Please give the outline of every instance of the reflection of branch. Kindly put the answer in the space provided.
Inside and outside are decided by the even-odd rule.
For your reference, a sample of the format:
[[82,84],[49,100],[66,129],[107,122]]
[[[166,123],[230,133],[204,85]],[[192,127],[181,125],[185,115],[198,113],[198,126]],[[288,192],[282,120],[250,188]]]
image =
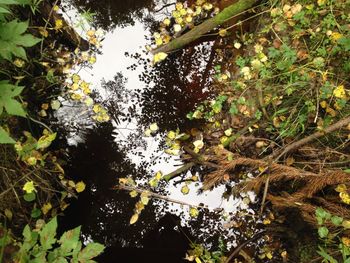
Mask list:
[[155,198],[161,200],[163,200],[169,202],[176,203],[181,205],[185,205],[190,207],[201,208],[208,208],[207,206],[203,205],[194,205],[181,201],[174,199],[152,192],[148,190],[130,186],[124,185],[119,185],[114,187],[114,189],[120,190],[131,191],[135,191],[140,194],[147,192],[149,197]]
[[215,57],[216,52],[215,51],[214,46],[211,51],[210,56],[208,61],[204,72],[202,77],[202,81],[200,85],[200,89],[203,90],[206,83],[206,81],[208,77],[209,73],[212,68],[212,64]]
[[163,5],[160,9],[154,11],[155,13],[159,12],[165,8],[176,4],[177,3],[169,3],[171,4],[167,4]]
[[243,248],[251,242],[255,241],[261,237],[261,235],[265,233],[265,231],[263,231],[256,233],[254,236],[244,242],[236,248],[234,250],[230,255],[225,262],[225,263],[229,263],[233,257],[239,253]]

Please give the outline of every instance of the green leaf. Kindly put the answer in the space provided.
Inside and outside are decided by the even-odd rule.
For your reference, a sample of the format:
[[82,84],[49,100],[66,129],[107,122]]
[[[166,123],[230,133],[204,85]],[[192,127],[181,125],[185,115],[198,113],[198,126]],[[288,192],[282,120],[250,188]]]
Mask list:
[[[36,44],[42,40],[37,38],[30,34],[24,34],[28,27],[28,22],[18,22],[17,20],[13,20],[6,23],[2,23],[0,29],[0,56],[7,60],[11,61],[13,55],[21,58],[26,59],[26,55],[23,47],[30,47]],[[0,5],[2,0],[0,0]]]
[[3,110],[3,108],[5,108],[8,114],[20,116],[25,117],[26,113],[23,108],[21,104],[16,100],[13,98],[20,94],[24,88],[25,87],[10,84],[6,81],[0,81],[0,114]]
[[9,10],[4,7],[0,7],[0,13],[4,14],[8,14],[11,13]]
[[338,216],[333,216],[331,217],[331,221],[334,225],[338,226],[343,222],[343,218]]
[[32,218],[36,218],[40,217],[41,213],[41,210],[37,208],[34,208],[31,212],[31,216]]
[[315,212],[316,212],[316,217],[318,217],[324,219],[329,219],[331,218],[331,214],[323,209],[324,208],[318,207]]
[[18,4],[20,3],[15,0],[0,0],[0,4],[4,4],[9,5],[14,4]]
[[342,171],[346,172],[344,173],[350,173],[350,169],[346,169]]
[[29,226],[27,224],[24,229],[22,234],[24,238],[23,242],[24,241],[22,246],[25,251],[29,251],[36,243],[38,238],[38,233],[36,232],[31,231]]
[[16,141],[12,139],[9,135],[4,129],[0,127],[0,144],[12,144],[16,143]]
[[329,231],[327,227],[321,226],[323,227],[318,228],[318,233],[320,237],[320,238],[324,238],[327,237],[328,233],[329,235]]
[[101,253],[102,253],[105,247],[101,244],[97,243],[89,243],[86,247],[79,252],[78,257],[79,262],[84,262],[97,256]]
[[5,105],[4,105],[6,110],[8,114],[13,115],[25,117],[26,115],[26,113],[23,108],[21,102],[20,104],[17,100],[11,99],[10,99],[6,101]]
[[53,134],[44,135],[41,137],[39,139],[37,143],[36,149],[43,149],[47,148],[56,137],[56,133],[51,133]]
[[51,262],[53,263],[68,263],[68,261],[63,257],[60,257],[56,258],[56,259]]
[[61,237],[58,242],[59,243],[61,244],[60,251],[61,255],[63,256],[67,256],[68,253],[74,250],[78,246],[79,242],[79,241],[81,226],[79,226],[71,230],[65,232]]
[[327,260],[331,263],[338,263],[338,261],[331,256],[321,247],[319,247],[319,251],[316,252],[323,257],[323,258]]
[[30,193],[26,193],[23,197],[25,201],[30,202],[34,201],[36,199],[36,195],[34,191]]
[[57,219],[55,216],[53,219],[46,224],[40,232],[40,242],[43,248],[43,249],[47,250],[52,248],[52,246],[56,241],[55,234],[56,236],[57,224]]

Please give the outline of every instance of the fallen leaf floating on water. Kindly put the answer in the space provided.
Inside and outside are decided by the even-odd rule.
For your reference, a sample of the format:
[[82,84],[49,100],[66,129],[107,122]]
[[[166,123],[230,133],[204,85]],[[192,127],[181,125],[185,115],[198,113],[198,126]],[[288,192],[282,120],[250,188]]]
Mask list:
[[196,218],[198,216],[199,212],[197,208],[193,207],[191,207],[189,213],[192,218]]
[[84,191],[86,186],[84,182],[80,181],[81,182],[78,182],[75,186],[76,191],[79,193]]
[[184,185],[181,189],[182,194],[187,195],[189,192],[190,191],[188,186],[186,185]]
[[168,55],[164,52],[160,52],[156,54],[155,54],[153,58],[153,64],[155,64],[159,63],[159,62],[164,60],[167,56]]
[[130,221],[130,225],[131,225],[137,222],[139,217],[139,215],[138,214],[134,214],[131,218]]

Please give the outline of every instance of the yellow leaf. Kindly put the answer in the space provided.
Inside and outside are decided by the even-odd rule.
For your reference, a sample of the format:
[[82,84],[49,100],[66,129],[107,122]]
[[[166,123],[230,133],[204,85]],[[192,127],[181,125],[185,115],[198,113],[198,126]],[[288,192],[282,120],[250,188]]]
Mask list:
[[341,85],[337,87],[333,90],[333,94],[335,97],[343,99],[346,98],[346,93],[343,85]]
[[81,79],[79,75],[77,74],[73,74],[72,79],[73,83],[78,83],[80,80]]
[[193,142],[193,145],[196,147],[194,148],[201,149],[204,147],[204,144],[202,140],[197,140]]
[[32,181],[28,181],[28,183],[27,181],[23,187],[23,190],[28,194],[33,192],[34,190],[35,192],[34,182]]
[[162,172],[160,171],[158,171],[155,176],[156,179],[159,180],[162,178]]
[[47,36],[48,38],[48,31],[43,27],[39,27],[39,32],[42,36],[46,38]]
[[167,54],[163,52],[158,52],[160,53],[155,54],[153,58],[153,63],[155,64],[163,60],[167,57]]
[[61,29],[63,27],[63,23],[62,19],[58,19],[55,21],[55,25],[54,29],[57,30]]
[[190,212],[189,212],[191,217],[196,218],[198,216],[199,212],[197,209],[198,208],[192,207],[190,208]]
[[174,27],[174,32],[176,32],[176,33],[180,31],[181,31],[181,25],[179,24],[174,24],[173,29]]
[[134,190],[130,192],[129,195],[133,198],[137,196],[139,194]]
[[52,206],[50,202],[45,204],[44,204],[42,208],[41,209],[44,215],[46,215],[52,208]]
[[336,191],[340,193],[340,192],[344,192],[348,189],[347,188],[345,184],[340,184],[335,188],[335,192]]
[[203,262],[199,259],[201,258],[196,257],[195,259],[196,263],[201,263]]
[[164,25],[169,26],[171,22],[169,18],[165,18],[163,21]]
[[326,101],[322,101],[321,103],[320,101],[320,105],[324,110],[327,106],[327,102]]
[[157,124],[158,123],[152,123],[149,128],[152,132],[156,132],[159,128]]
[[78,193],[82,192],[84,191],[86,186],[84,182],[83,181],[79,181],[81,182],[76,183],[75,188]]
[[184,185],[181,189],[182,194],[187,195],[189,192],[189,187],[186,185]]
[[131,218],[130,221],[130,225],[131,225],[137,222],[139,217],[139,215],[138,214],[134,214]]
[[149,201],[149,197],[147,196],[141,196],[141,200],[142,204],[147,205]]
[[226,29],[223,29],[219,30],[219,34],[222,38],[223,37],[227,35],[227,30]]
[[21,59],[16,58],[13,63],[14,63],[14,65],[20,68],[24,66],[25,65],[25,61],[24,61]]
[[6,217],[10,220],[12,220],[13,215],[12,211],[6,208],[4,212]]

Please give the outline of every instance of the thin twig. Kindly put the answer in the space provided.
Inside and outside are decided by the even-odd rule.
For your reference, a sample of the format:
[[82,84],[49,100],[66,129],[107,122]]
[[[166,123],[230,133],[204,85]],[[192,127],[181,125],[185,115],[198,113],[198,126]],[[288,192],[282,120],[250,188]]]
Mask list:
[[267,158],[273,160],[273,163],[277,161],[283,156],[289,152],[297,149],[304,145],[309,143],[325,135],[340,129],[344,127],[349,124],[350,124],[350,116],[347,117],[343,119],[342,119],[330,126],[321,131],[316,132],[302,139],[290,144],[286,146],[282,152],[278,151],[268,156]]
[[119,186],[115,186],[113,189],[129,191],[136,191],[136,192],[141,194],[147,192],[150,198],[151,197],[156,199],[163,200],[169,202],[176,203],[181,205],[185,205],[190,207],[201,208],[207,208],[208,210],[208,206],[204,205],[195,205],[191,204],[164,196],[150,191],[148,190],[130,186],[124,185],[117,185]]

